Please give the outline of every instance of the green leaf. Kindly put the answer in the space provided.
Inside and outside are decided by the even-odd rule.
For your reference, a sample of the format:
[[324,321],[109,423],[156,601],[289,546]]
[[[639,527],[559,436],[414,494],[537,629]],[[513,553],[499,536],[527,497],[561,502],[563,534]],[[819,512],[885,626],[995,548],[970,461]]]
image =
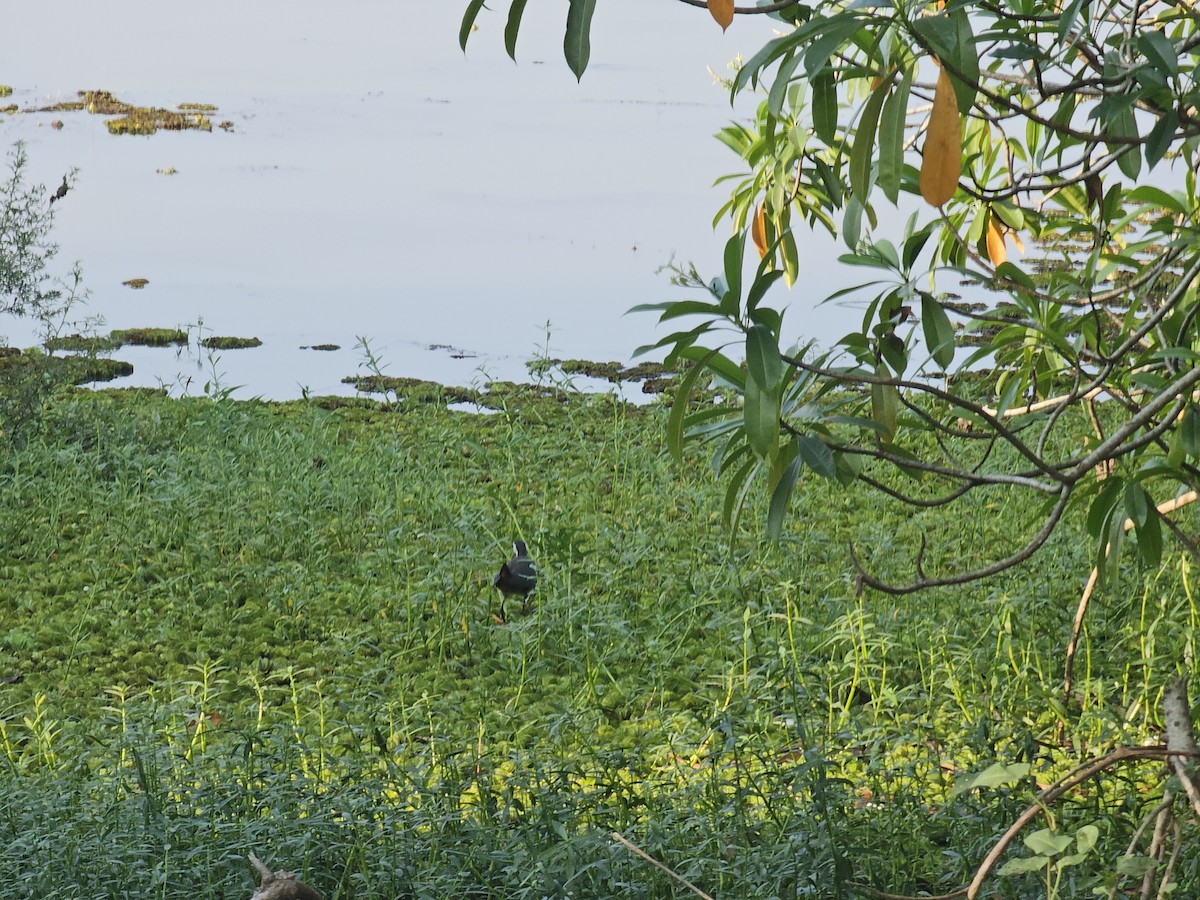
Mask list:
[[1152,509],[1143,525],[1135,529],[1138,553],[1143,564],[1148,568],[1157,569],[1161,562],[1163,545],[1162,532],[1159,513]]
[[1024,836],[1023,843],[1033,852],[1048,857],[1056,856],[1069,849],[1073,842],[1073,836],[1048,829],[1041,829]]
[[837,466],[832,452],[826,444],[819,438],[807,435],[801,435],[797,437],[797,449],[800,457],[817,475],[829,479],[837,479]]
[[1049,861],[1046,857],[1038,856],[1015,858],[1009,860],[996,871],[998,875],[1008,876],[1040,871],[1045,868]]
[[1124,856],[1117,859],[1116,866],[1117,873],[1134,878],[1141,878],[1147,873],[1157,869],[1158,864],[1155,859],[1145,856]]
[[1079,852],[1085,854],[1090,852],[1097,845],[1100,834],[1100,829],[1095,825],[1089,823],[1078,828],[1075,834],[1075,840]]
[[864,105],[855,133],[850,159],[850,182],[853,193],[865,206],[872,186],[871,175],[878,122],[883,104],[889,93],[891,82],[886,78],[875,90]]
[[757,457],[763,460],[769,460],[777,449],[780,427],[779,422],[780,400],[777,392],[762,389],[757,381],[752,378],[747,380],[743,405],[743,417],[748,443]]
[[756,324],[746,330],[746,357],[748,381],[755,382],[765,391],[778,391],[785,370],[775,335],[765,326]]
[[926,16],[918,19],[913,23],[913,29],[943,62],[952,81],[960,115],[968,114],[974,102],[980,78],[979,60],[974,37],[966,10],[960,6],[947,14]]
[[[885,445],[892,443],[896,434],[899,399],[898,391],[893,385],[887,384],[873,383],[871,387],[872,405],[872,417],[879,426],[878,438],[881,443]],[[886,370],[880,370],[881,377],[886,377]]]
[[468,39],[473,29],[474,24],[478,14],[484,5],[485,0],[470,0],[467,8],[465,12],[460,26],[459,39],[460,48],[465,52]]
[[579,81],[587,67],[590,55],[590,30],[592,17],[596,6],[596,0],[569,0],[569,4],[564,42],[564,54],[569,67]]
[[1195,403],[1191,403],[1186,408],[1179,426],[1183,449],[1186,454],[1193,457],[1200,455],[1200,411]]
[[800,54],[794,54],[782,60],[776,72],[768,95],[767,106],[772,115],[778,117],[782,115],[783,106],[787,91],[793,75],[801,60]]
[[724,314],[732,318],[737,315],[741,300],[741,292],[742,272],[745,254],[746,229],[742,229],[733,235],[726,243],[724,253],[724,270],[726,289],[721,300],[721,308]]
[[794,445],[789,445],[787,455],[779,461],[784,467],[772,491],[769,503],[767,522],[767,535],[772,540],[777,540],[781,534],[788,506],[804,464],[803,460],[796,452]]
[[753,483],[753,477],[761,466],[759,461],[751,457],[730,479],[723,506],[723,519],[727,526],[731,535],[737,530],[745,500]]
[[1176,131],[1179,125],[1179,115],[1174,109],[1168,109],[1158,120],[1147,136],[1145,147],[1145,155],[1147,166],[1152,169],[1164,156],[1174,142]]
[[512,0],[504,33],[504,41],[506,50],[511,59],[516,60],[515,52],[517,38],[519,33],[521,21],[527,0]]
[[1146,522],[1153,505],[1145,491],[1139,483],[1133,481],[1127,485],[1124,495],[1126,517],[1130,519],[1137,528],[1143,526]]
[[812,95],[812,111],[814,130],[818,137],[827,145],[831,145],[835,140],[839,110],[836,85],[832,68],[826,66],[811,79]]
[[1156,68],[1165,74],[1171,76],[1177,76],[1179,72],[1179,66],[1177,50],[1168,37],[1161,31],[1147,31],[1142,32],[1137,39],[1137,45],[1143,56]]
[[925,341],[934,360],[942,369],[946,369],[952,364],[955,353],[955,334],[953,326],[943,306],[929,293],[921,291],[922,310],[921,317]]
[[989,766],[980,772],[971,774],[957,781],[947,799],[951,799],[957,795],[970,790],[985,788],[992,788],[1020,783],[1031,772],[1031,766],[1026,763],[1018,763],[1006,765],[998,762]]
[[1058,27],[1058,42],[1062,44],[1066,43],[1066,39],[1074,27],[1081,8],[1083,4],[1083,0],[1071,0],[1060,16]]
[[880,186],[887,198],[893,203],[897,203],[904,166],[904,142],[907,119],[907,109],[910,96],[914,69],[910,66],[904,72],[899,86],[891,93],[883,107],[879,129],[879,145],[878,178]]
[[697,380],[708,368],[708,360],[719,352],[713,349],[705,358],[697,361],[692,365],[680,380],[672,404],[667,427],[667,442],[668,450],[677,463],[683,463],[684,424],[692,391]]
[[768,272],[760,272],[756,277],[749,290],[746,303],[747,312],[753,314],[764,295],[777,280],[785,274],[782,270],[773,270]]
[[1090,536],[1098,540],[1104,532],[1105,524],[1111,516],[1113,508],[1123,495],[1124,481],[1121,477],[1110,477],[1105,481],[1102,489],[1089,508],[1087,519],[1087,529]]

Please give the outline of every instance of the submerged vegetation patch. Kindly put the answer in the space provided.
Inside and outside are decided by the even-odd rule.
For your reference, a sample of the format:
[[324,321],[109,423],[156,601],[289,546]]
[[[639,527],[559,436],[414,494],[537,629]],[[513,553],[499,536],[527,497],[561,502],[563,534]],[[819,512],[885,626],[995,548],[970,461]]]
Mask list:
[[223,350],[256,348],[262,345],[262,341],[256,337],[217,336],[200,339],[200,345],[206,349]]
[[157,347],[164,347],[174,345],[186,345],[189,341],[188,335],[185,331],[175,328],[149,328],[120,329],[111,331],[110,338],[119,344],[124,344]]
[[215,112],[218,108],[210,104],[182,103],[174,110],[157,107],[139,107],[121,100],[107,90],[78,91],[79,100],[62,102],[32,110],[39,112],[61,112],[84,111],[90,114],[109,117],[106,122],[107,130],[113,134],[151,135],[161,129],[174,131],[191,130],[212,131],[212,121],[206,113]]

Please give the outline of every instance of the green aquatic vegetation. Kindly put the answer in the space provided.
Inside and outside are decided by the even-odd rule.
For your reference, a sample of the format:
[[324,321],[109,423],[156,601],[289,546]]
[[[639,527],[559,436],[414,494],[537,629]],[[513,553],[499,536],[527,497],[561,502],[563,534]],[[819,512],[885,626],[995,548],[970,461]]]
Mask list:
[[[1059,701],[1061,648],[1089,553],[1064,532],[1040,568],[968,588],[893,599],[858,591],[844,549],[851,539],[878,564],[913,551],[923,523],[889,513],[872,495],[805,481],[800,499],[810,516],[788,524],[778,545],[751,534],[729,547],[719,516],[721,486],[707,477],[683,478],[660,446],[667,410],[631,407],[612,398],[499,388],[495,415],[466,414],[429,402],[396,409],[365,397],[281,404],[165,398],[152,391],[58,393],[35,440],[0,460],[0,680],[0,732],[0,896],[243,896],[251,891],[246,851],[301,874],[329,898],[421,896],[681,896],[670,881],[609,837],[616,830],[714,896],[836,896],[846,877],[894,891],[940,893],[956,888],[1035,788],[1086,754],[1154,732],[1155,667],[1105,649],[1140,645],[1143,660],[1175,652],[1196,615],[1169,578],[1117,595],[1088,622],[1086,675],[1070,710]],[[1117,773],[1062,811],[1068,831],[1116,808],[1098,849],[1119,856],[1132,818],[1113,803],[1122,781],[1155,783],[1150,762]],[[541,572],[527,612],[495,625],[493,576],[516,538],[527,541]],[[982,496],[975,515],[946,525],[948,551],[969,555],[1020,525],[1028,512]],[[956,779],[1000,760],[1032,765],[1025,782],[950,795]],[[997,882],[998,897],[1030,896],[1025,881]],[[1200,877],[1193,853],[1178,877]]]
[[186,103],[180,104],[175,111],[158,107],[139,107],[119,99],[109,91],[102,90],[78,91],[79,100],[62,102],[39,108],[38,112],[62,112],[85,111],[91,114],[111,117],[106,120],[106,127],[111,134],[151,135],[160,130],[212,130],[212,121],[203,113],[216,111],[217,107],[208,104]]
[[254,348],[262,345],[262,341],[258,337],[213,336],[201,339],[200,345],[208,349],[219,350],[241,349]]
[[136,345],[160,347],[175,345],[186,345],[188,341],[188,336],[186,332],[180,329],[148,327],[144,328],[122,329],[113,330],[109,335],[110,339],[118,345]]

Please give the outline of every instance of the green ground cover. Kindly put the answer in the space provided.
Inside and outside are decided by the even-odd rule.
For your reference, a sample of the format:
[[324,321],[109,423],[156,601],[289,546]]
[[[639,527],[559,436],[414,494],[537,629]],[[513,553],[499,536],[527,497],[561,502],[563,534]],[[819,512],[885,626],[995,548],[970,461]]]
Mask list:
[[[762,542],[755,508],[731,547],[720,518],[723,489],[698,465],[681,474],[661,449],[666,409],[632,407],[606,397],[517,398],[482,416],[425,403],[390,411],[377,405],[170,400],[148,392],[67,392],[53,400],[35,434],[0,457],[0,897],[249,897],[248,850],[336,897],[683,897],[689,892],[612,839],[617,831],[715,897],[845,897],[847,880],[912,894],[956,889],[1037,789],[1088,755],[1155,735],[1159,694],[1195,640],[1190,571],[1173,555],[1160,573],[1131,571],[1093,606],[1072,699],[1060,698],[1062,655],[1091,554],[1083,531],[1064,529],[1033,567],[978,585],[899,598],[857,593],[847,542],[877,569],[912,561],[920,530],[938,529],[937,564],[1011,537],[1031,513],[982,493],[971,516],[943,522],[883,506],[878,495],[804,478],[781,542]],[[1057,896],[1094,896],[1153,798],[1142,793],[1159,763],[1129,764],[1077,791],[1050,816],[1059,834],[1099,833],[1081,863],[1063,868]],[[543,573],[528,613],[498,626],[492,578],[515,537],[526,540]],[[1024,780],[951,795],[955,782],[995,762],[1032,764]],[[990,881],[997,897],[1049,896],[1047,870]],[[1200,884],[1200,852],[1179,859],[1179,882]]]

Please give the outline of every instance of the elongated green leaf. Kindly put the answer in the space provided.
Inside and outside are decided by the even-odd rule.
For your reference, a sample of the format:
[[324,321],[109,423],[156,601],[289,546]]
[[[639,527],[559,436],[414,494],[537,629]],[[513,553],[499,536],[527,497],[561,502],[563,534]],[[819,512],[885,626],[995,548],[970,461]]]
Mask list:
[[947,314],[941,304],[931,295],[926,292],[921,292],[922,308],[921,317],[925,341],[932,357],[939,366],[946,370],[952,363],[955,351],[955,332]]
[[684,423],[693,387],[700,376],[707,371],[707,361],[719,352],[713,349],[705,358],[697,361],[692,365],[680,380],[673,400],[667,428],[667,442],[668,450],[677,463],[683,463]]
[[806,38],[805,29],[802,28],[768,42],[746,62],[736,74],[731,92],[731,104],[738,93],[749,83],[757,84],[761,70],[794,48],[801,45]]
[[907,110],[914,71],[911,67],[905,70],[899,86],[890,95],[882,110],[879,131],[878,181],[886,197],[893,203],[897,202],[904,165],[904,142],[907,117]]
[[473,29],[474,24],[478,14],[484,5],[485,0],[470,0],[467,8],[465,12],[460,26],[459,39],[460,48],[465,52],[468,39]]
[[504,33],[505,48],[510,58],[516,61],[515,51],[517,38],[519,33],[521,21],[527,0],[512,0]]
[[781,454],[781,459],[777,461],[777,466],[782,466],[782,471],[772,490],[769,505],[767,521],[767,535],[772,540],[777,540],[781,534],[788,507],[804,463],[803,459],[798,455],[794,445],[789,445],[785,454]]
[[1071,0],[1071,2],[1064,8],[1059,20],[1058,27],[1058,39],[1059,43],[1065,43],[1067,37],[1073,30],[1084,0]]
[[707,365],[718,377],[737,391],[743,391],[746,379],[744,370],[723,354],[719,353],[713,356],[707,352],[706,348],[690,346],[680,351],[680,357],[685,359],[698,360],[704,359]]
[[1125,534],[1124,525],[1124,517],[1121,507],[1114,505],[1105,524],[1105,538],[1102,538],[1103,544],[1100,548],[1100,561],[1099,568],[1101,584],[1109,586],[1116,584],[1119,578],[1120,570],[1120,556]]
[[1153,505],[1142,486],[1135,481],[1127,485],[1124,495],[1126,517],[1130,519],[1137,528],[1144,525]]
[[592,18],[597,0],[569,0],[569,4],[564,42],[564,53],[569,67],[580,81],[590,59],[590,30]]
[[780,404],[778,392],[770,390],[763,390],[757,380],[751,376],[746,382],[743,406],[743,415],[747,440],[755,455],[761,460],[770,460],[777,449],[780,426],[779,420]]
[[737,531],[745,501],[761,463],[752,457],[730,478],[723,506],[723,518],[731,536]]
[[1142,31],[1137,40],[1137,45],[1142,54],[1151,64],[1165,75],[1174,76],[1178,75],[1179,71],[1178,53],[1173,43],[1162,31]]
[[891,85],[890,79],[884,79],[864,105],[855,133],[850,159],[850,182],[853,193],[866,206],[872,184],[871,177],[878,123],[883,104],[889,93]]
[[796,442],[798,453],[803,460],[817,475],[829,479],[837,479],[837,468],[835,459],[829,447],[819,438],[808,435],[799,435]]
[[[877,435],[880,442],[885,445],[892,443],[896,433],[899,398],[897,389],[893,385],[873,383],[871,387],[872,405],[872,417],[879,427]],[[886,378],[887,370],[880,370],[880,374]]]
[[740,306],[742,274],[745,252],[746,229],[742,229],[735,234],[726,242],[724,254],[725,278],[726,289],[720,303],[723,314],[730,317],[736,316]]
[[773,270],[757,275],[748,292],[746,306],[748,313],[752,315],[768,289],[785,273],[780,270]]
[[1152,169],[1164,156],[1174,142],[1175,132],[1179,125],[1179,115],[1174,109],[1168,109],[1158,120],[1147,136],[1145,147],[1145,155],[1147,166]]
[[1187,406],[1179,426],[1183,448],[1186,454],[1194,458],[1200,455],[1200,410],[1193,402]]
[[812,93],[812,110],[814,130],[818,137],[828,145],[833,143],[836,133],[839,110],[836,85],[832,68],[827,66],[813,76],[811,81]]
[[746,361],[749,380],[756,382],[765,391],[777,391],[785,371],[776,337],[766,326],[756,324],[747,329],[746,350]]
[[801,60],[800,54],[793,54],[782,61],[779,66],[774,77],[768,96],[768,109],[774,115],[778,117],[782,115],[784,101],[792,77]]
[[943,62],[945,68],[951,79],[960,115],[966,115],[972,107],[977,92],[980,74],[978,53],[969,19],[965,9],[960,6],[948,14],[922,17],[912,24],[917,34]]
[[1136,528],[1136,537],[1138,553],[1143,565],[1149,568],[1157,568],[1161,562],[1163,544],[1160,517],[1156,509],[1151,509],[1144,524]]

